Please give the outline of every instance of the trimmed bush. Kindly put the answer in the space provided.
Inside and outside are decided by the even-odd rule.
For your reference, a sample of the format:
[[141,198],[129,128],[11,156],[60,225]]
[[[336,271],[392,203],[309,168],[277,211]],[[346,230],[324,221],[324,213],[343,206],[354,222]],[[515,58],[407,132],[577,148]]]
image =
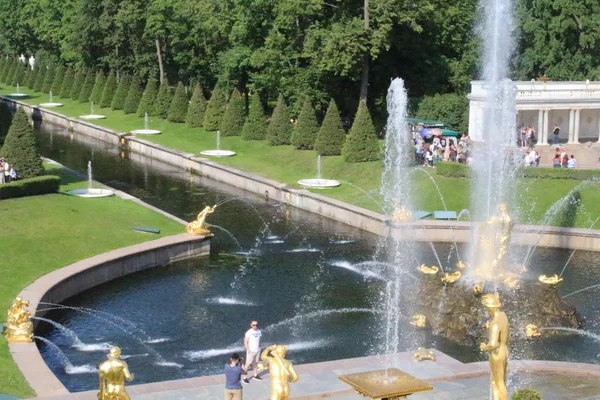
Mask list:
[[53,64],[49,64],[47,68],[43,83],[42,84],[41,91],[45,93],[49,93],[51,89],[54,79],[56,72],[56,68]]
[[203,124],[204,128],[210,131],[215,131],[219,129],[219,125],[222,119],[226,106],[226,99],[224,90],[222,87],[221,81],[218,81],[214,88],[207,106],[204,118],[204,122]]
[[168,121],[178,123],[184,123],[186,118],[189,102],[186,94],[184,85],[179,81],[173,97],[170,104],[168,113],[167,118]]
[[352,127],[346,139],[342,150],[342,154],[346,162],[361,162],[374,161],[380,159],[380,153],[379,144],[376,135],[374,126],[369,111],[365,102],[361,101],[358,108]]
[[472,172],[469,166],[461,163],[455,162],[437,162],[436,165],[436,171],[437,175],[448,177],[457,178],[466,178],[471,177]]
[[[582,181],[589,180],[596,180],[600,181],[600,170],[586,169],[549,168],[535,167],[519,167],[517,177],[535,179],[559,179],[578,180]],[[454,162],[440,162],[436,164],[436,174],[442,176],[456,178],[468,178],[472,177],[473,172],[471,167],[467,165]]]
[[4,102],[0,102],[0,147],[4,142],[5,138],[12,123],[13,116],[8,105]]
[[513,393],[511,397],[512,400],[541,400],[541,398],[540,394],[536,390],[530,389],[520,389]]
[[[447,93],[449,94],[437,94],[433,96],[426,96],[420,101],[416,115],[419,118],[441,121],[446,123],[450,129],[457,130],[466,133],[466,126],[468,126],[468,115],[469,101],[464,94]],[[467,120],[464,120],[466,114]]]
[[221,136],[240,136],[245,120],[245,105],[241,94],[237,88],[232,92],[220,125]]
[[155,78],[151,77],[148,81],[137,110],[137,115],[140,117],[144,117],[145,113],[148,113],[148,115],[154,115],[154,104],[156,100],[158,92],[158,83]]
[[340,155],[345,139],[346,134],[343,128],[341,120],[337,106],[333,98],[330,103],[321,127],[318,132],[314,147],[318,154],[323,156]]
[[36,92],[41,92],[42,87],[45,80],[46,74],[47,76],[48,70],[47,65],[43,63],[38,63],[40,64],[36,65],[36,69],[38,69],[38,73],[36,75],[36,79],[34,83],[33,90]]
[[75,74],[72,68],[70,66],[65,72],[63,81],[61,85],[60,91],[57,93],[60,97],[65,98],[70,98],[71,89],[72,89],[74,82],[75,78]]
[[263,108],[259,93],[254,93],[250,98],[249,113],[242,130],[242,138],[245,140],[263,140],[266,136],[267,126]]
[[25,74],[26,68],[26,66],[19,61],[16,66],[10,83],[12,86],[16,86],[18,83],[20,86],[24,86],[22,82]]
[[2,148],[0,152],[6,159],[11,166],[15,169],[19,177],[24,179],[43,175],[45,171],[38,150],[38,145],[28,118],[24,110],[20,107],[15,114]]
[[123,110],[125,114],[132,114],[137,112],[138,106],[140,102],[142,95],[141,83],[139,77],[135,76],[131,79],[130,87],[124,104]]
[[46,175],[48,176],[40,176],[26,179],[22,179],[0,185],[0,199],[5,199],[21,197],[54,193],[58,192],[60,186],[61,178],[58,176]]
[[117,80],[115,72],[111,70],[106,81],[99,104],[101,108],[110,107],[114,96],[117,89]]
[[313,149],[319,127],[312,104],[311,100],[307,97],[304,102],[297,121],[297,124],[293,130],[291,142],[296,149],[305,150],[311,150]]
[[201,84],[197,84],[194,89],[194,91],[190,102],[188,106],[186,118],[186,126],[192,128],[202,127],[204,116],[206,109],[207,103],[200,85]]
[[128,74],[124,74],[119,81],[118,86],[110,104],[111,110],[122,110],[124,107],[125,101],[131,85],[131,78]]
[[60,92],[64,80],[65,72],[65,68],[61,65],[59,65],[56,69],[54,78],[50,88],[53,94],[54,95],[58,95]]
[[292,126],[290,122],[290,118],[285,101],[282,95],[280,94],[276,105],[273,111],[267,131],[266,135],[267,143],[272,146],[286,145],[291,143]]
[[90,97],[93,90],[95,79],[95,74],[91,68],[88,72],[86,77],[81,88],[78,100],[82,103],[90,101]]
[[11,58],[10,57],[6,64],[5,70],[3,71],[2,78],[2,82],[6,84],[9,84],[13,76],[15,68],[17,64],[18,60]]
[[27,82],[27,87],[30,87],[28,88],[33,89],[35,85],[35,83],[37,79],[38,74],[40,70],[39,66],[36,66],[36,68],[32,70],[30,70],[29,76]]
[[26,64],[23,76],[21,81],[20,84],[21,87],[29,87],[29,81],[31,78],[32,71],[28,64],[27,66]]
[[86,76],[86,71],[82,69],[75,74],[75,76],[71,91],[70,92],[69,97],[74,100],[78,100],[79,99],[79,95],[83,86],[84,81]]
[[7,65],[8,59],[7,59],[4,57],[0,57],[0,80],[3,75],[5,70],[5,68]]
[[90,101],[97,105],[99,105],[101,101],[104,88],[106,81],[106,77],[103,71],[98,71],[95,78],[95,82],[90,96]]
[[160,87],[155,104],[154,115],[164,119],[166,119],[168,115],[173,96],[166,80]]

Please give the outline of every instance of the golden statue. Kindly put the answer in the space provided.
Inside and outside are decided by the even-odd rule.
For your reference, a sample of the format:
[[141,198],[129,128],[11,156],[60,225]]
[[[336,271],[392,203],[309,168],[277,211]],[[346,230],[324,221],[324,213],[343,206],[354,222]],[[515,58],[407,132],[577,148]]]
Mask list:
[[98,370],[99,374],[99,392],[97,395],[98,400],[129,400],[130,398],[125,389],[125,380],[130,381],[134,380],[134,375],[129,371],[127,363],[119,358],[121,354],[120,348],[115,346],[110,349],[107,362],[106,360],[100,365]]
[[413,215],[408,209],[408,208],[403,205],[399,203],[395,206],[393,211],[390,217],[392,221],[397,222],[411,222],[415,220],[414,216]]
[[412,316],[413,320],[409,323],[412,325],[421,328],[426,326],[426,316],[421,314],[416,314]]
[[456,267],[460,269],[464,269],[466,265],[463,261],[458,261],[456,265]]
[[478,296],[479,295],[483,292],[484,287],[484,283],[482,282],[478,282],[473,286],[473,290],[474,294]]
[[24,300],[20,297],[16,297],[8,310],[8,314],[5,326],[4,325],[3,333],[9,343],[31,343],[33,340],[33,325],[31,321],[31,313],[25,308],[29,306],[29,301]]
[[268,364],[271,381],[271,391],[270,400],[286,400],[289,398],[290,392],[289,382],[294,382],[298,381],[298,376],[291,362],[285,359],[286,353],[286,346],[280,345],[271,345],[264,350],[261,355],[261,359],[264,363]]
[[485,270],[484,274],[489,278],[495,277],[497,273],[503,271],[503,262],[504,258],[507,253],[513,226],[513,222],[511,216],[509,215],[505,203],[499,204],[499,214],[492,217],[480,226],[479,235],[479,245],[477,261],[477,268]]
[[484,295],[482,298],[482,303],[486,308],[492,319],[488,326],[489,334],[489,339],[488,343],[480,343],[480,351],[490,351],[489,360],[491,372],[491,382],[492,400],[507,400],[508,396],[506,386],[506,373],[508,354],[509,323],[506,314],[500,310],[501,305],[498,293]]
[[422,347],[419,347],[415,353],[414,354],[413,358],[417,361],[429,360],[436,361],[436,359],[435,355],[432,350],[429,350]]
[[207,206],[199,213],[195,221],[190,222],[185,229],[188,234],[193,235],[206,236],[211,235],[211,233],[205,221],[206,221],[207,216],[215,211],[216,205],[212,206],[214,207]]
[[461,272],[459,271],[455,271],[454,273],[450,274],[449,273],[445,273],[441,280],[444,284],[451,284],[456,282],[461,276]]
[[436,266],[428,267],[424,264],[423,264],[419,266],[418,265],[417,270],[424,274],[433,275],[437,274],[438,270],[439,272],[439,267]]
[[519,279],[515,276],[509,276],[505,278],[504,277],[504,282],[508,287],[512,289],[521,287],[520,286],[520,282]]
[[526,335],[528,338],[540,336],[541,334],[537,326],[533,324],[528,324],[526,327]]
[[540,275],[538,279],[539,279],[540,282],[553,286],[557,285],[563,281],[563,278],[559,277],[557,274],[551,275],[553,276]]

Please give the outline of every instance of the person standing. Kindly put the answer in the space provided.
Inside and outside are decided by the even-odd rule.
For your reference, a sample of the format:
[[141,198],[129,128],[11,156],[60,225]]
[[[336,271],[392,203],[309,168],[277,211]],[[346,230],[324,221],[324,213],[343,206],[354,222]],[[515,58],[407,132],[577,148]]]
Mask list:
[[552,132],[553,136],[553,145],[559,144],[558,143],[560,131],[560,128],[558,124],[555,124]]
[[257,367],[260,355],[260,344],[261,332],[258,321],[254,320],[250,323],[251,327],[246,333],[244,339],[244,344],[246,351],[246,362],[245,366],[246,372],[246,376],[243,381],[245,384],[249,384],[248,371],[251,365],[254,372],[254,374],[252,378],[258,380],[262,380],[258,375],[257,371]]
[[224,395],[224,400],[242,400],[242,391],[241,378],[242,374],[247,372],[246,368],[238,353],[233,353],[230,358],[230,363],[225,365],[225,371],[226,383]]

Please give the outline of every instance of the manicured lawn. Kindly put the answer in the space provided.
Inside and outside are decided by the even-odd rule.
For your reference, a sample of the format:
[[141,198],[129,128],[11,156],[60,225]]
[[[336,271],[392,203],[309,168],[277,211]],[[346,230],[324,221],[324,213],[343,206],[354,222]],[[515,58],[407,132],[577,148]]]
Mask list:
[[[19,291],[42,275],[80,260],[111,250],[183,232],[182,225],[162,215],[133,202],[115,197],[100,199],[87,199],[66,195],[64,191],[88,185],[62,170],[53,168],[52,173],[61,175],[65,184],[60,187],[62,193],[5,200],[0,200],[0,240],[1,245],[0,262],[0,321],[6,321],[5,311]],[[5,339],[0,339],[0,393],[24,397],[34,395],[13,361]],[[160,235],[151,235],[133,231],[132,227],[139,225],[161,229]]]

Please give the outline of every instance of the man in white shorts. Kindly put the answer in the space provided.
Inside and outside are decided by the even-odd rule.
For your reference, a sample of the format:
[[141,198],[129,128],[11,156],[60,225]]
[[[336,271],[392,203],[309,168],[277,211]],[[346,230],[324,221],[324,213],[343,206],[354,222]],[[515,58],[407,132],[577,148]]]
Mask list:
[[261,332],[258,321],[254,320],[250,322],[251,328],[246,332],[244,340],[244,344],[246,351],[246,376],[243,380],[244,384],[249,384],[248,374],[249,366],[252,365],[254,376],[251,378],[258,380],[262,380],[258,375],[257,368],[257,364],[259,360],[260,354],[260,344]]

